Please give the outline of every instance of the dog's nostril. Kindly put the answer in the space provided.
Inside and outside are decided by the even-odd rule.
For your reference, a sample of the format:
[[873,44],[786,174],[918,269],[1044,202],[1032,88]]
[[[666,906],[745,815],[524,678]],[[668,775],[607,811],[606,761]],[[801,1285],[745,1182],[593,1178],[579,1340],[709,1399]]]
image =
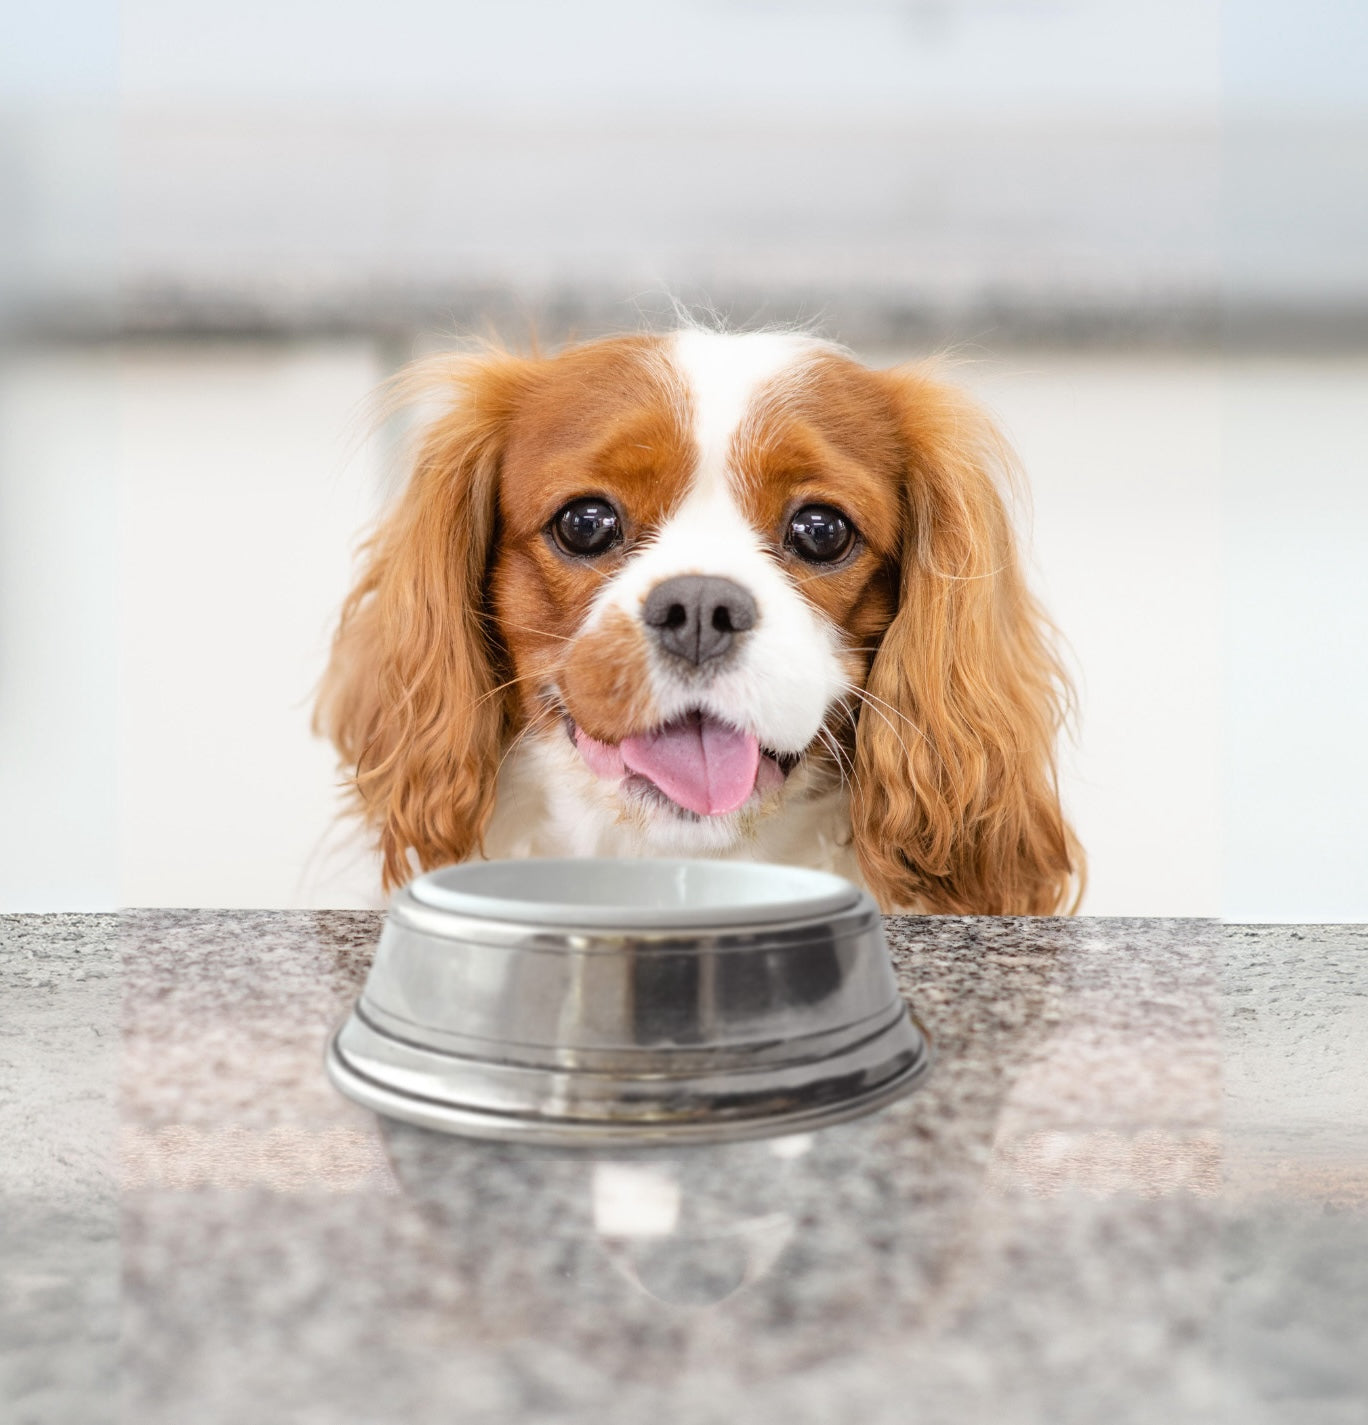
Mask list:
[[719,606],[714,609],[711,622],[714,629],[721,631],[734,631],[729,610],[726,606]]
[[682,604],[675,603],[669,606],[664,622],[661,626],[671,629],[681,628],[688,623],[688,612]]

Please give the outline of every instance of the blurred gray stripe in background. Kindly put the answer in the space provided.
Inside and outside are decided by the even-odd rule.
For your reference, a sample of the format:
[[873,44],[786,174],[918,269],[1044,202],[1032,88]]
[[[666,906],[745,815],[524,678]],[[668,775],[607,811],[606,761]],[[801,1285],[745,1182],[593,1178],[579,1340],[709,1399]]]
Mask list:
[[1360,343],[1368,330],[1368,125],[1324,122],[1107,121],[777,121],[649,114],[638,120],[516,121],[445,114],[355,115],[194,107],[124,112],[111,132],[108,116],[90,110],[11,121],[0,130],[0,158],[11,192],[8,232],[11,318],[29,332],[66,335],[375,332],[535,324],[547,336],[620,327],[666,306],[666,294],[711,302],[736,321],[818,319],[854,343],[947,340],[1201,343]]
[[1358,346],[1368,335],[1368,12],[1358,0],[1149,0],[655,0],[390,1],[242,0],[75,0],[60,13],[28,6],[0,59],[0,282],[9,318],[30,333],[71,336],[456,332],[487,323],[516,335],[533,325],[548,338],[629,325],[666,308],[666,293],[712,304],[736,321],[815,319],[857,345],[934,341]]

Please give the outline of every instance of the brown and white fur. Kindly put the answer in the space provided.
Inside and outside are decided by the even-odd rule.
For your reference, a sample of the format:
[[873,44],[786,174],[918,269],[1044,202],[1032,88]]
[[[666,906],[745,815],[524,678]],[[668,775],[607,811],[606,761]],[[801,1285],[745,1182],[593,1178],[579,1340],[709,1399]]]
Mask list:
[[[789,862],[836,870],[866,884],[885,908],[984,914],[1055,912],[1074,901],[1083,861],[1058,799],[1053,751],[1067,692],[1042,614],[1024,584],[1000,484],[1011,472],[1010,452],[981,410],[923,366],[870,371],[833,344],[795,333],[722,333],[689,328],[668,335],[609,338],[539,358],[490,353],[439,358],[409,373],[404,390],[440,402],[423,435],[406,489],[367,546],[365,569],[344,608],[321,694],[317,723],[337,744],[363,817],[377,836],[387,888],[422,869],[475,856],[713,856]],[[621,750],[687,717],[761,750],[754,788],[740,805],[713,815],[688,809],[622,763]],[[644,615],[651,592],[682,575],[729,581],[752,601],[734,630],[719,612],[723,652],[698,662],[678,656]],[[617,514],[616,542],[589,557],[566,549],[558,536],[560,512],[588,496]],[[814,507],[840,513],[854,537],[839,559],[813,563],[794,540],[794,519]]]

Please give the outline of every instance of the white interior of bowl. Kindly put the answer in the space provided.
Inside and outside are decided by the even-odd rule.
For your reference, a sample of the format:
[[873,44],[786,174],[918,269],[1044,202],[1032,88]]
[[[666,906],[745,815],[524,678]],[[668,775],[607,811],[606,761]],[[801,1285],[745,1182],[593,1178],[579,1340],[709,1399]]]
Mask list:
[[796,867],[757,863],[668,859],[617,860],[588,858],[474,862],[446,867],[419,876],[408,887],[415,900],[429,907],[491,919],[549,926],[586,926],[629,929],[681,928],[774,923],[832,915],[851,906],[862,894],[855,885],[835,875]]

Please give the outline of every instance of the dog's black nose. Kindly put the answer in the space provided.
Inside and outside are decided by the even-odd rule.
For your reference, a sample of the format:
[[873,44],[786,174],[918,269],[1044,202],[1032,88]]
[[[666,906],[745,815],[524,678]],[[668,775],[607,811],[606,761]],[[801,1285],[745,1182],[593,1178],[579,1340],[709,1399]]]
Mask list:
[[757,612],[754,599],[744,588],[731,580],[715,576],[687,575],[669,579],[656,586],[645,599],[642,615],[645,623],[655,631],[663,649],[697,666],[723,655],[731,645],[734,635],[754,627]]

